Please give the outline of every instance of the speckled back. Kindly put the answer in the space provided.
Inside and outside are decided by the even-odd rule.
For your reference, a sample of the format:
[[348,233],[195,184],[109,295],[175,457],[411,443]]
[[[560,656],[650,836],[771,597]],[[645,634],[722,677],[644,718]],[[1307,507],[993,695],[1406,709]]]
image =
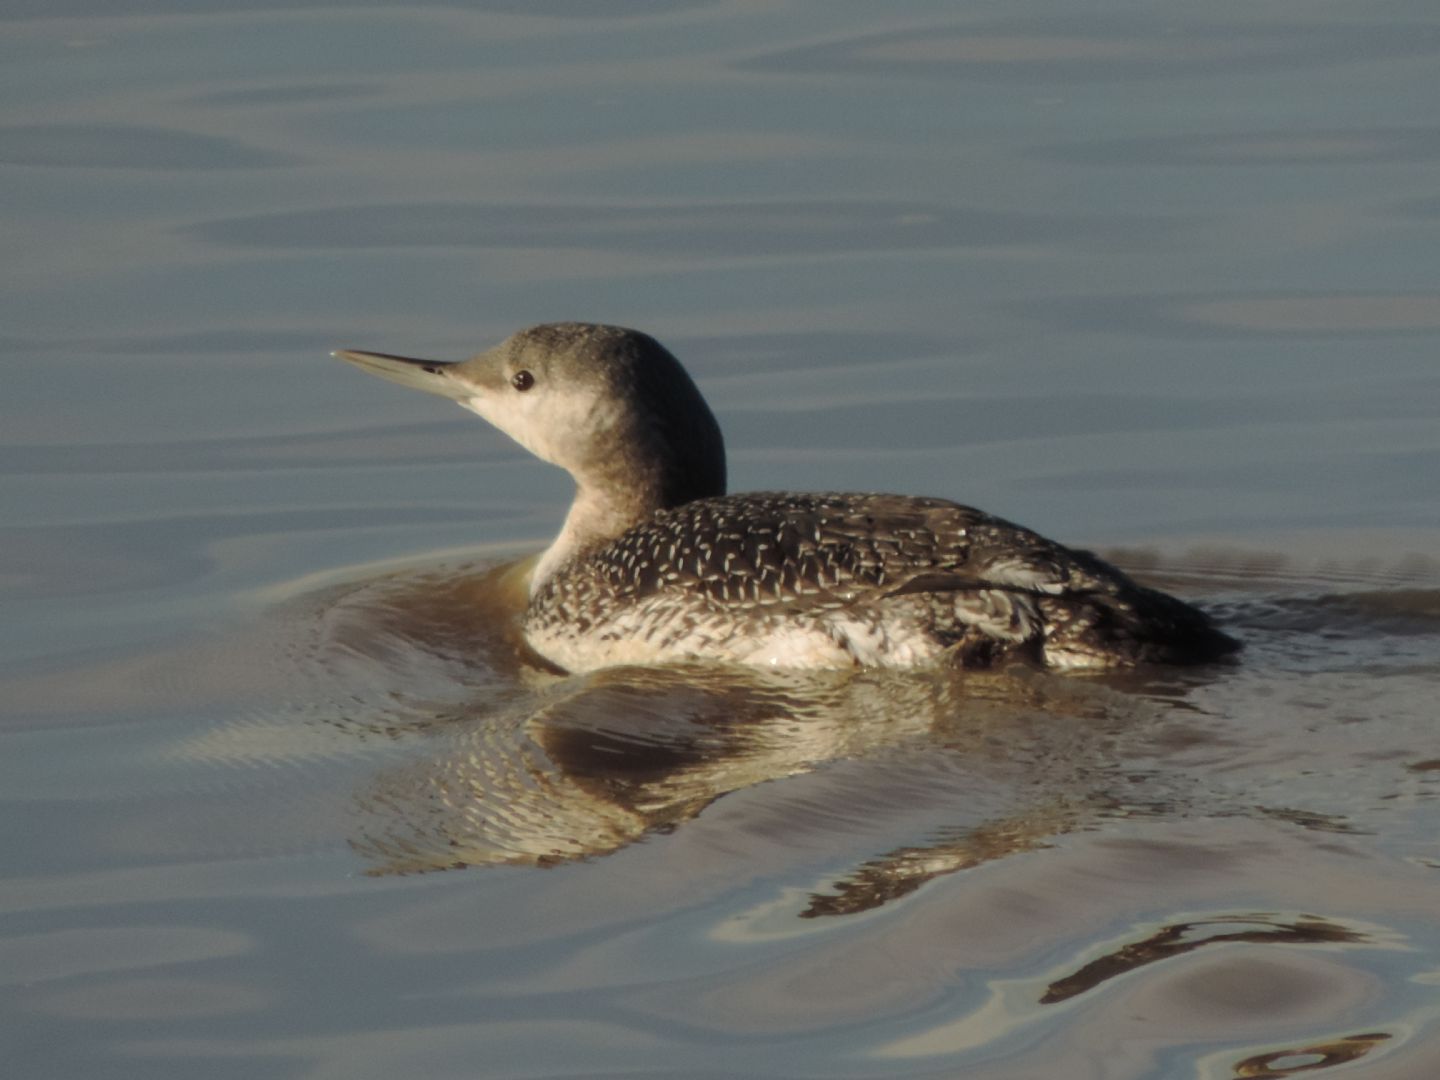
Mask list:
[[1142,639],[1156,624],[1209,623],[1189,606],[1142,587],[1088,553],[1072,551],[1013,524],[944,500],[889,495],[755,493],[700,500],[662,512],[560,569],[537,593],[525,618],[527,636],[541,652],[567,667],[702,656],[809,666],[833,666],[842,661],[906,665],[984,641],[986,661],[1024,648],[1059,667],[1111,666],[1155,649]]

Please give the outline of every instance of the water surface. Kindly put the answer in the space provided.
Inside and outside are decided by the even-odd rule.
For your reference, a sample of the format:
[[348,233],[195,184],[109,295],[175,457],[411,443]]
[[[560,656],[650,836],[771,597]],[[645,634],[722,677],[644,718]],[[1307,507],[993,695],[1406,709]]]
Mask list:
[[[1435,691],[1440,670],[1440,307],[1438,22],[1420,3],[1155,6],[682,2],[387,5],[50,0],[0,9],[0,178],[7,205],[0,409],[0,843],[0,1029],[13,1070],[36,1076],[720,1076],[1417,1077],[1440,1067]],[[542,319],[600,319],[653,331],[690,367],[726,429],[733,488],[898,490],[955,498],[1110,554],[1140,575],[1212,609],[1248,646],[1238,666],[1108,677],[736,673],[697,666],[563,677],[526,663],[511,628],[519,573],[564,514],[569,482],[444,402],[356,376],[325,353],[348,346],[454,359]]]

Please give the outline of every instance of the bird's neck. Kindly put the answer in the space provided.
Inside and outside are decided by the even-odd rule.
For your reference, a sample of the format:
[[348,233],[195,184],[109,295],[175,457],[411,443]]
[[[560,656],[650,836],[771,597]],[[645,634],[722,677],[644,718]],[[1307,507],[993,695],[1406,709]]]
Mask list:
[[533,597],[548,579],[568,563],[608,543],[664,507],[658,492],[641,489],[622,493],[577,483],[576,495],[558,536],[540,558],[531,574],[530,593]]
[[661,441],[660,447],[679,447],[679,452],[657,450],[656,434],[642,430],[626,432],[602,452],[588,454],[583,468],[567,466],[576,484],[576,495],[559,535],[538,561],[531,577],[530,596],[536,595],[544,583],[569,563],[603,546],[660,511],[679,506],[699,498],[723,495],[726,487],[723,441],[714,420],[702,402],[688,439]]

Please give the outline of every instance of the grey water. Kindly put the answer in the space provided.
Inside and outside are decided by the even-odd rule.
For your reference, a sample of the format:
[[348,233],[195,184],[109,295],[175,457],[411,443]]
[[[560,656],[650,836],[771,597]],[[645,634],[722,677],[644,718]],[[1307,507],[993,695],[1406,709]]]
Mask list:
[[[718,1077],[1414,1078],[1440,1069],[1440,754],[1435,741],[1440,663],[1440,19],[1422,3],[1125,4],[632,0],[379,4],[322,0],[0,2],[0,356],[0,1047],[9,1075],[45,1077]],[[339,346],[459,359],[530,323],[564,318],[621,323],[653,332],[689,366],[725,428],[733,489],[892,490],[954,498],[1093,549],[1214,612],[1248,647],[1236,666],[1077,679],[1032,672],[793,675],[684,666],[560,676],[527,663],[512,628],[525,561],[559,526],[570,482],[452,405],[364,378],[326,356]]]

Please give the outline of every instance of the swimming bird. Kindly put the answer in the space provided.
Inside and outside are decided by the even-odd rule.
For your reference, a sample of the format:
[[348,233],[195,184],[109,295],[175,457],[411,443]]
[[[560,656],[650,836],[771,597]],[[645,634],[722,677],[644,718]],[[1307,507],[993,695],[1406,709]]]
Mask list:
[[885,494],[766,492],[727,495],[725,449],[719,425],[682,364],[653,337],[628,328],[580,323],[532,326],[466,361],[445,362],[346,349],[333,355],[398,383],[453,399],[574,479],[576,494],[559,534],[534,566],[521,622],[526,642],[544,659],[572,673],[627,663],[714,660],[783,668],[910,667],[940,662],[975,668],[1020,661],[1059,670],[1105,670],[1152,662],[1189,663],[1215,661],[1240,647],[1197,608],[1138,583],[1092,554],[1062,546],[1022,527],[946,499]]

